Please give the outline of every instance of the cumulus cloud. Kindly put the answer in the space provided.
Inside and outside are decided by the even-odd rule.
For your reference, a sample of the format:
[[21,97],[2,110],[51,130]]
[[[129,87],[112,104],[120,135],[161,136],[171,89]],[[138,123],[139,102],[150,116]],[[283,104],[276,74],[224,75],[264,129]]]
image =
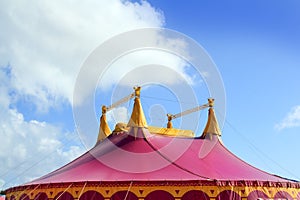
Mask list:
[[186,73],[186,68],[189,66],[187,62],[179,57],[170,53],[163,51],[145,49],[147,50],[143,50],[132,52],[129,54],[120,58],[113,63],[101,78],[101,82],[99,84],[101,89],[108,88],[115,83],[131,87],[134,85],[143,85],[145,82],[150,81],[168,85],[180,85],[184,81],[189,84],[193,86],[194,80],[192,77]]
[[118,107],[113,109],[107,113],[107,120],[109,123],[114,124],[121,122],[123,123],[127,123],[129,120],[129,113],[127,108],[122,106],[120,107]]
[[50,107],[64,101],[72,102],[72,95],[75,79],[82,63],[89,53],[101,43],[113,35],[136,28],[153,26],[158,27],[162,26],[164,22],[163,15],[148,3],[144,1],[132,3],[133,2],[114,0],[107,0],[95,1],[91,0],[86,2],[78,1],[71,2],[67,1],[32,2],[8,1],[0,1],[0,19],[3,29],[0,33],[0,65],[7,65],[9,62],[12,67],[13,83],[15,88],[20,94],[32,96],[31,100],[36,104],[38,109],[45,112]]
[[[0,75],[1,79],[0,86],[1,95],[0,108],[0,135],[1,139],[0,152],[0,158],[1,162],[0,169],[0,190],[19,183],[23,183],[48,172],[55,169],[71,159],[73,159],[85,150],[79,145],[76,139],[76,134],[63,131],[60,127],[55,126],[43,121],[33,120],[26,121],[22,113],[15,109],[10,107],[13,101],[10,94],[14,89],[11,84],[10,69],[6,68],[0,67]],[[74,136],[71,138],[64,137],[69,134]],[[62,143],[70,143],[66,147]]]
[[[67,131],[61,127],[39,119],[25,119],[23,111],[18,109],[18,99],[26,97],[29,103],[36,106],[36,110],[46,115],[49,109],[65,103],[72,104],[73,90],[74,84],[82,63],[93,49],[112,36],[122,32],[141,27],[161,27],[164,23],[163,14],[145,1],[137,2],[114,0],[105,0],[71,1],[55,1],[41,2],[37,1],[25,2],[13,0],[0,2],[0,22],[2,26],[0,33],[0,133],[1,140],[0,151],[0,186],[6,188],[12,185],[23,183],[48,172],[69,161],[83,152],[83,148],[74,137],[73,130]],[[120,120],[124,120],[125,115],[120,117]]]
[[2,164],[0,165],[1,178],[5,178],[7,182],[6,187],[19,183],[26,182],[33,178],[55,169],[76,156],[83,152],[83,150],[80,146],[72,145],[64,147],[62,142],[67,143],[72,141],[67,141],[61,138],[66,134],[57,127],[54,126],[45,122],[31,121],[25,121],[22,114],[13,109],[7,109],[3,111],[0,120],[1,132],[0,159]]
[[300,127],[300,105],[293,107],[290,111],[283,119],[281,122],[275,125],[275,129],[280,131],[281,130],[288,128],[299,127]]

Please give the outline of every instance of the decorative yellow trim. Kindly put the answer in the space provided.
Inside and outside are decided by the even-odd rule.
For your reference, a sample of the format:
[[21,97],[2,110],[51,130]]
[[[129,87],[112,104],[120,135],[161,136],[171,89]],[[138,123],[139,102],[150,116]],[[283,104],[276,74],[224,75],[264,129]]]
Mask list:
[[170,128],[159,127],[149,126],[148,129],[150,133],[163,135],[168,136],[186,137],[195,137],[195,135],[193,131],[189,130],[184,130],[180,129]]
[[[171,128],[158,127],[152,126],[148,126],[148,131],[152,134],[157,134],[166,136],[179,137],[186,137],[191,138],[196,136],[192,130],[187,130]],[[125,123],[117,123],[115,126],[115,128],[112,133],[115,134],[119,133],[120,132],[128,132],[130,128],[131,127],[127,127]]]
[[32,190],[28,189],[11,192],[6,194],[6,196],[9,200],[12,195],[13,195],[19,200],[22,194],[27,194],[30,199],[34,199],[37,194],[41,192],[46,193],[49,199],[52,199],[62,192],[69,192],[76,200],[86,192],[89,191],[96,191],[102,195],[104,199],[108,199],[112,197],[116,192],[121,191],[129,191],[135,194],[139,199],[143,199],[149,194],[154,191],[158,190],[162,190],[170,193],[176,199],[181,199],[183,195],[192,190],[199,190],[205,192],[211,199],[215,198],[222,192],[226,190],[230,190],[236,192],[240,196],[242,200],[247,198],[250,193],[255,190],[260,191],[266,194],[270,199],[274,199],[277,192],[282,191],[287,192],[293,199],[297,198],[298,193],[300,193],[300,188],[271,187],[257,186],[206,186],[190,184],[181,184],[175,185],[168,183],[146,184],[130,183],[117,185],[119,183],[108,185],[102,185],[100,181],[99,183],[89,184],[85,184],[80,186],[75,184],[69,184],[64,186],[48,187],[41,187],[37,189]]

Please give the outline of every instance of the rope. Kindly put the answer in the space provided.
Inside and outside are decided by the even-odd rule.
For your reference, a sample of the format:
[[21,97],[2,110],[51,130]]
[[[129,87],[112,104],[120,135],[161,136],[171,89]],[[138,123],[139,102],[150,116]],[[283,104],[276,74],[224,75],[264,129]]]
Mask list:
[[17,164],[13,167],[9,169],[6,170],[6,171],[1,174],[0,173],[0,177],[4,177],[5,176],[11,171],[16,169],[29,161],[25,160],[24,161]]
[[56,200],[57,200],[70,188],[73,184],[72,182],[62,193],[58,196]]
[[176,114],[172,115],[171,115],[173,119],[184,116],[185,115],[195,112],[200,111],[198,110],[202,110],[209,107],[209,105],[207,104],[203,104],[205,105],[202,105],[192,108]]
[[85,189],[87,182],[88,181],[86,181],[78,197],[79,200],[82,194],[84,189]]
[[141,98],[148,98],[157,100],[161,100],[170,102],[179,103],[193,105],[196,103],[186,102],[175,100],[168,99],[164,98],[160,98],[149,96],[141,95]]
[[122,104],[128,101],[134,97],[136,95],[133,93],[123,98],[107,107],[107,113],[110,109],[111,110],[116,107],[117,107]]
[[[26,193],[25,192],[30,186],[31,185],[27,186],[25,190],[23,190],[19,195],[18,193],[17,197],[20,196],[20,200],[26,199],[24,198],[27,196],[25,196],[21,198],[22,195]],[[39,185],[37,185],[29,194],[33,192]]]
[[[281,165],[266,154],[257,147],[254,144],[254,143],[238,130],[226,119],[225,118],[225,123],[228,124],[231,129],[239,135],[249,144],[250,148],[251,148],[258,153],[265,158],[272,162],[279,167],[279,168],[298,179],[300,179],[299,177],[285,168]],[[270,164],[269,166],[262,158],[262,160],[266,166],[270,168]],[[217,111],[219,115],[220,114],[221,116],[221,113]]]
[[[57,149],[54,150],[46,155],[38,154],[34,155],[32,158],[38,157],[42,157],[43,158],[35,162],[27,168],[22,171],[18,174],[7,181],[5,183],[3,186],[3,187],[8,184],[12,182],[12,181],[17,179],[19,177],[24,174],[31,169],[36,166],[40,163],[48,158],[53,154],[58,151],[57,150]],[[67,145],[71,143],[73,138],[75,138],[79,135],[75,134],[74,135],[74,136],[70,138],[71,139],[67,142],[65,144],[63,140],[61,144],[59,147],[61,147],[64,145],[62,144]],[[26,162],[25,160],[22,164],[28,163],[28,159]],[[15,169],[20,166],[16,166],[16,167],[13,168]],[[40,155],[42,156],[37,156]]]
[[124,198],[124,200],[126,200],[130,190],[132,186],[133,181],[131,181],[131,182],[128,189],[126,194]]
[[[36,190],[40,185],[39,183],[33,190],[31,190],[29,194],[30,194]],[[20,196],[24,195],[23,194],[24,192],[25,194],[26,188],[21,194]],[[23,200],[25,197],[25,196],[21,199]],[[29,185],[27,188],[30,187]]]
[[197,176],[201,178],[207,179],[211,179],[209,177],[203,176],[202,176],[187,169],[177,164],[171,160],[166,156],[164,155],[157,149],[145,138],[144,140],[145,140],[150,147],[164,159],[168,161],[171,164],[191,174]]

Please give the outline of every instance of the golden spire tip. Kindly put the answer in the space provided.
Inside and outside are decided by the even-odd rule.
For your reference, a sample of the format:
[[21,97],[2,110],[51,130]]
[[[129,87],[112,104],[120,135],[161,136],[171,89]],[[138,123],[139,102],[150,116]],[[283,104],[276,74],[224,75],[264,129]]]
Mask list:
[[134,104],[131,116],[129,121],[127,125],[127,127],[138,127],[147,128],[147,124],[145,116],[143,110],[140,100],[140,93],[141,87],[139,86],[137,86],[133,88],[135,91],[135,97]]
[[102,107],[102,114],[106,114],[107,110],[107,108],[104,104]]
[[135,90],[135,97],[140,97],[140,93],[141,87],[140,86],[136,86],[132,88]]
[[208,115],[208,119],[204,130],[202,134],[201,138],[205,138],[207,134],[213,134],[219,136],[221,136],[221,131],[219,127],[217,119],[213,108],[214,104],[214,100],[213,98],[209,98],[208,100],[208,104],[210,108],[209,109]]
[[213,107],[214,105],[214,99],[212,98],[208,98],[208,103],[209,107]]
[[168,119],[167,128],[172,128],[173,127],[172,124],[173,115],[171,114],[167,114]]

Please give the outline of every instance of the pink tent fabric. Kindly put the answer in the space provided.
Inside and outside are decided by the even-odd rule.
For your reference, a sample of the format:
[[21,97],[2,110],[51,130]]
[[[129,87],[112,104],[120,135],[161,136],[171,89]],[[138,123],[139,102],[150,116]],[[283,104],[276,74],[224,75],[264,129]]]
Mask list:
[[170,137],[149,133],[147,129],[139,128],[136,130],[132,129],[128,132],[123,132],[110,136],[90,150],[75,160],[55,171],[24,185],[55,183],[91,181],[157,181],[168,180],[172,181],[181,180],[190,180],[209,181],[213,180],[248,181],[253,181],[290,182],[290,181],[260,170],[248,164],[237,157],[227,149],[224,146],[215,135],[211,140],[196,138],[184,138]]

